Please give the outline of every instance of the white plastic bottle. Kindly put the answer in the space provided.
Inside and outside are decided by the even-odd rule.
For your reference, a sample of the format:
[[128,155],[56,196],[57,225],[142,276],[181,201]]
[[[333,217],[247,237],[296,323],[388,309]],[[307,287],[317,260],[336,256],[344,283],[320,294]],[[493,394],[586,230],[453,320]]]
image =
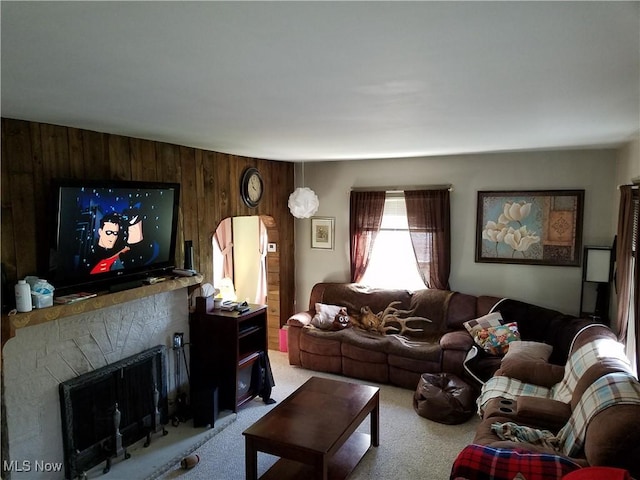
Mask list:
[[24,280],[19,280],[15,287],[16,307],[18,312],[30,312],[32,309],[32,305],[31,292],[30,285]]

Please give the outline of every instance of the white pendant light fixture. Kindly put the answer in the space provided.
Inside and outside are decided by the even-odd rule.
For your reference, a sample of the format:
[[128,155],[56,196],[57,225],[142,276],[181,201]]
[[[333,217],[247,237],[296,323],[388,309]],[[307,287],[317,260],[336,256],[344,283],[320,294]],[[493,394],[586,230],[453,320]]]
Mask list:
[[[288,206],[292,215],[297,218],[309,218],[317,212],[319,205],[319,200],[314,191],[307,187],[298,187],[289,197],[288,202]],[[304,162],[302,165],[302,183],[304,186]]]

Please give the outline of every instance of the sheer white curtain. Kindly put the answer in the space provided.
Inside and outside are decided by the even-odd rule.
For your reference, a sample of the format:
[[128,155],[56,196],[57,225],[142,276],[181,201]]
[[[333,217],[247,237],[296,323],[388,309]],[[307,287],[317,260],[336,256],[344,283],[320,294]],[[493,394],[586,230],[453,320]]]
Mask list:
[[258,242],[260,257],[260,265],[255,298],[255,303],[263,305],[267,303],[267,269],[266,262],[268,243],[268,234],[267,229],[261,219],[259,222],[259,242]]
[[233,279],[233,251],[232,232],[233,230],[231,218],[225,218],[218,226],[214,235],[214,239],[217,243],[218,248],[223,256],[223,269],[222,274],[223,278],[228,278]]

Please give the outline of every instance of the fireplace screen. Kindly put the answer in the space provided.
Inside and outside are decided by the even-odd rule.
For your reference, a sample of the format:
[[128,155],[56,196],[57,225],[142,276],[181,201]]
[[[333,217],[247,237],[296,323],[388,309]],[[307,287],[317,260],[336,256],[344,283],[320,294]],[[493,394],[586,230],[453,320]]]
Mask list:
[[66,479],[75,478],[101,462],[106,461],[105,472],[109,470],[113,457],[129,458],[126,447],[146,436],[148,445],[151,434],[160,431],[166,434],[164,427],[168,418],[166,358],[166,347],[160,345],[153,348],[75,378],[60,384],[60,393]]

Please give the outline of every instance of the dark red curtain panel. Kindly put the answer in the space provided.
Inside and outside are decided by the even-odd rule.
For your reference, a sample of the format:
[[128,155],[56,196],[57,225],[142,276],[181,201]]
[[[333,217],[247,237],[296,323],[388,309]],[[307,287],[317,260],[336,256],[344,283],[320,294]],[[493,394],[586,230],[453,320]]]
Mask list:
[[626,342],[628,324],[630,313],[630,301],[632,297],[633,287],[633,280],[635,277],[633,270],[633,251],[634,217],[635,210],[633,198],[633,191],[631,186],[622,186],[620,189],[620,202],[618,216],[618,222],[616,248],[616,271],[615,280],[617,292],[617,300],[618,304],[616,325],[615,326],[619,340],[623,342]]
[[450,206],[450,193],[448,189],[442,190],[420,190],[404,192],[410,235],[420,275],[428,288],[439,289],[449,289],[449,279],[451,263]]
[[358,283],[362,278],[370,260],[371,251],[376,237],[380,229],[383,213],[386,193],[384,191],[362,192],[358,192],[352,191],[350,197],[350,237],[351,241],[350,250],[350,255],[351,281]]
[[[618,339],[623,343],[634,342],[636,349],[635,356],[636,368],[640,372],[640,268],[638,264],[640,260],[639,247],[640,249],[639,206],[638,190],[630,185],[620,186],[620,201],[616,242],[616,266],[615,283],[617,291],[617,315],[615,327],[617,331]],[[629,322],[633,322],[635,338],[629,338]],[[633,301],[633,309],[630,308]]]

